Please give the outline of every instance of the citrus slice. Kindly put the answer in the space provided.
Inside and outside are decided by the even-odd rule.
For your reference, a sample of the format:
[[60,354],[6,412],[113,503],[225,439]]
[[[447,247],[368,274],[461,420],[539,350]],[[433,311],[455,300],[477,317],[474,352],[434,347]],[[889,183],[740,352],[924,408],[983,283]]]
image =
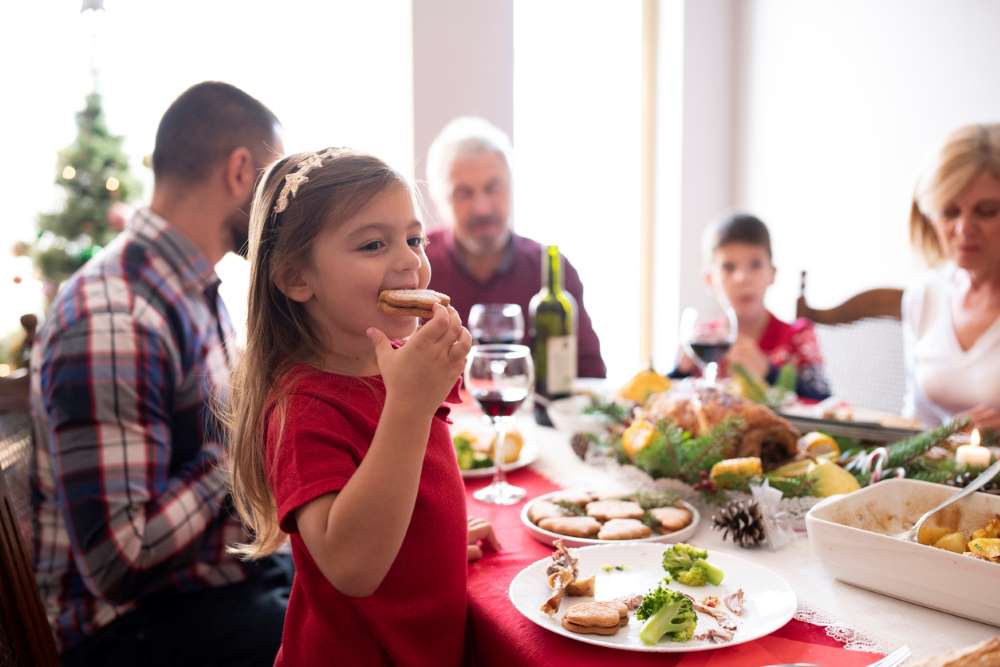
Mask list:
[[779,477],[784,477],[789,478],[802,476],[811,473],[817,465],[816,462],[810,459],[804,459],[786,464],[774,470],[769,474]]
[[[519,459],[521,451],[524,445],[524,437],[518,430],[509,430],[506,435],[504,441],[503,453],[504,457],[503,464],[511,464],[515,462]],[[496,442],[496,438],[494,435],[489,444],[489,457],[495,460],[494,450]]]
[[836,461],[839,457],[841,453],[839,446],[831,436],[821,432],[813,431],[801,437],[798,441],[798,450],[801,455],[813,459],[823,459],[831,461]]

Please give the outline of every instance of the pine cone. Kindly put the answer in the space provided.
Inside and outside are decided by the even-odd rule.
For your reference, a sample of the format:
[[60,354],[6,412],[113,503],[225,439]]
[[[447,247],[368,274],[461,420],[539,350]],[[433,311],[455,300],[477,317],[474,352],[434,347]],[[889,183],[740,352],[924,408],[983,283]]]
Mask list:
[[581,460],[585,459],[588,450],[592,442],[591,437],[586,433],[581,432],[573,434],[570,441],[572,450]]
[[713,516],[713,528],[723,531],[723,538],[731,537],[733,541],[741,547],[746,548],[755,547],[764,541],[766,537],[763,521],[757,502],[731,501]]

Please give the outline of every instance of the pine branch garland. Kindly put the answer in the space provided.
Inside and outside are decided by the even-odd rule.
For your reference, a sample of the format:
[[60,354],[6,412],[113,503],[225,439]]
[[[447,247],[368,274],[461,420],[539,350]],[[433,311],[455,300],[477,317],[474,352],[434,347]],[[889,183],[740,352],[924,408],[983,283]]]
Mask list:
[[932,447],[965,428],[970,424],[969,420],[963,417],[946,423],[941,426],[913,436],[888,446],[887,451],[888,455],[883,469],[905,466],[909,462],[925,453]]

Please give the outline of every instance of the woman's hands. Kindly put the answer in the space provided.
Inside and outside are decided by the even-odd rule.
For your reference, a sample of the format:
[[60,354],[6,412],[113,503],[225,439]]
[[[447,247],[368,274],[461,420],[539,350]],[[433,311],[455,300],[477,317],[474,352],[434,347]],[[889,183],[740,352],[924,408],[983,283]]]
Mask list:
[[384,333],[373,327],[366,331],[374,346],[378,366],[386,387],[387,398],[396,397],[407,404],[423,411],[432,412],[438,408],[463,372],[467,356],[472,344],[470,332],[463,327],[458,312],[452,307],[435,304],[433,317],[413,334],[404,346],[394,349]]
[[468,517],[468,542],[467,553],[469,562],[474,561],[482,557],[482,548],[479,544],[481,540],[483,545],[495,551],[500,550],[501,546],[494,532],[491,524],[487,521],[483,519],[475,517]]
[[985,405],[979,405],[957,416],[962,417],[966,417],[971,421],[972,427],[981,430],[1000,431],[1000,409]]

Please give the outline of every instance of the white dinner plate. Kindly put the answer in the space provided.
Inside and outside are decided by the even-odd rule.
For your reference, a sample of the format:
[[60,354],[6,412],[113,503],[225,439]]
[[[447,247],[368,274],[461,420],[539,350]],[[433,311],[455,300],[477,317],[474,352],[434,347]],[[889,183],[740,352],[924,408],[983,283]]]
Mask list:
[[551,545],[556,539],[561,539],[565,545],[573,547],[581,547],[599,545],[652,542],[663,543],[685,542],[696,532],[700,522],[700,514],[695,506],[683,501],[677,501],[692,514],[692,520],[690,524],[678,531],[662,534],[655,533],[649,537],[631,540],[611,540],[568,536],[541,528],[529,519],[529,511],[533,503],[564,495],[567,491],[561,490],[540,495],[525,503],[520,514],[521,520],[523,525],[535,539],[547,545]]
[[[504,472],[510,472],[522,468],[530,464],[536,460],[539,454],[539,448],[538,444],[526,439],[519,456],[517,460],[504,466]],[[495,466],[487,467],[461,471],[463,478],[468,479],[487,477],[493,476],[495,470]]]
[[[562,627],[559,619],[572,605],[593,600],[605,600],[627,595],[644,594],[656,586],[665,574],[662,565],[662,554],[668,546],[654,543],[631,543],[587,547],[575,549],[580,577],[596,576],[595,597],[565,597],[557,614],[550,616],[540,611],[540,606],[551,595],[545,572],[552,558],[542,559],[528,566],[515,576],[509,587],[509,597],[518,612],[542,628],[580,642],[624,650],[650,652],[683,652],[708,650],[741,644],[769,634],[782,627],[791,619],[797,608],[796,596],[788,583],[777,573],[726,552],[709,550],[708,561],[724,571],[725,579],[720,586],[690,587],[671,582],[668,587],[689,594],[699,600],[709,595],[721,598],[742,588],[745,594],[744,608],[733,640],[723,643],[695,640],[679,643],[662,640],[656,645],[648,646],[638,638],[643,622],[630,615],[629,622],[616,635],[608,636],[574,633]],[[714,619],[699,612],[696,634],[718,626]],[[603,571],[609,566],[623,566],[623,570]]]

